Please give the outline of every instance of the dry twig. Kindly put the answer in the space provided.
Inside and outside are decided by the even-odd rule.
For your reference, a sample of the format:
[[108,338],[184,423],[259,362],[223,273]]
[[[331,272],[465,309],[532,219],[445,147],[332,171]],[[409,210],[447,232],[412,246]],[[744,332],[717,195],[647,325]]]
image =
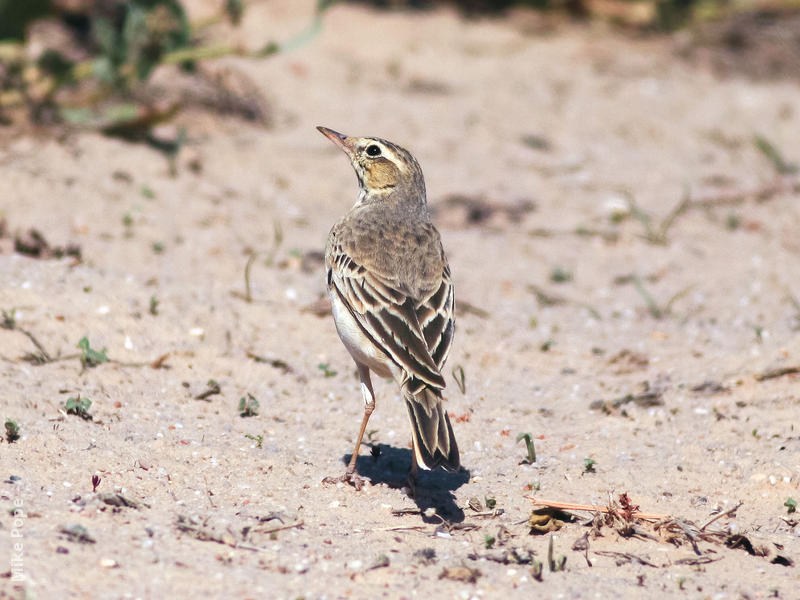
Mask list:
[[[594,512],[607,513],[617,512],[618,508],[603,506],[582,504],[538,499],[532,496],[525,496],[536,505],[549,507],[564,510],[572,510]],[[630,517],[652,521],[657,521],[663,519],[668,518],[668,515],[660,514],[645,513],[638,511],[634,511],[630,513]]]

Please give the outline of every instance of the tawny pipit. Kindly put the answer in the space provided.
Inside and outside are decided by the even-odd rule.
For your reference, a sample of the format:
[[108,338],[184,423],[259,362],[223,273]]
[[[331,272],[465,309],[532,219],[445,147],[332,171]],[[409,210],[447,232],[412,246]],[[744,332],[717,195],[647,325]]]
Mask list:
[[417,468],[432,469],[440,466],[452,471],[459,469],[459,453],[449,417],[442,406],[442,391],[445,386],[442,370],[450,349],[454,332],[454,295],[449,268],[438,232],[430,220],[421,168],[410,153],[394,144],[382,139],[349,137],[323,127],[317,128],[349,156],[360,186],[358,200],[349,212],[332,227],[327,243],[325,257],[327,283],[336,327],[341,339],[357,365],[365,407],[363,419],[352,456],[343,479],[360,488],[361,480],[355,472],[360,445],[375,402],[369,370],[383,377],[393,377],[400,387],[411,420],[413,453],[410,481],[413,485]]

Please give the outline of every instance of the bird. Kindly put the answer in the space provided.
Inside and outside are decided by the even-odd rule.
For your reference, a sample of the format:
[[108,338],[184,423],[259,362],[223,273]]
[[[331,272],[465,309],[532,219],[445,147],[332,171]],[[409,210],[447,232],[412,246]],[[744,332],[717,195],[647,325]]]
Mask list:
[[354,450],[344,475],[339,478],[326,478],[326,482],[343,481],[360,490],[366,481],[356,473],[357,456],[370,417],[375,408],[375,398],[370,373],[395,380],[399,387],[411,422],[412,438],[412,462],[407,482],[413,494],[419,468],[428,470],[440,467],[452,472],[460,469],[459,451],[449,416],[442,404],[445,381],[442,370],[451,348],[455,329],[453,281],[439,233],[431,221],[422,169],[415,158],[403,148],[382,138],[348,136],[319,125],[318,130],[349,156],[357,177],[360,192],[354,206],[330,229],[325,252],[326,283],[337,333],[356,365],[364,404],[364,413]]

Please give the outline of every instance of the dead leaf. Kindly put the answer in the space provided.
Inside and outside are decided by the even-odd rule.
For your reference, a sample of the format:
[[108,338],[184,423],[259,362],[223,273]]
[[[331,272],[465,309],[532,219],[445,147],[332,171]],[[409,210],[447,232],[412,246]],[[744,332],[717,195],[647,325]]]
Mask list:
[[478,578],[482,575],[478,569],[474,569],[464,566],[457,567],[444,568],[440,574],[439,579],[447,578],[451,580],[472,583],[476,583]]
[[528,523],[531,529],[530,534],[539,535],[559,530],[567,523],[574,523],[577,519],[575,516],[565,511],[549,507],[543,507],[532,510]]

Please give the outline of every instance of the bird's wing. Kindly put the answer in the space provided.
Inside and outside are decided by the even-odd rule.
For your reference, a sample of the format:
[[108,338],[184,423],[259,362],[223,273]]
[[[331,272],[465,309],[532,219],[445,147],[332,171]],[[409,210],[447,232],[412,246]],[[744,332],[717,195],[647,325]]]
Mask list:
[[440,373],[451,349],[454,332],[454,293],[449,266],[445,264],[439,287],[417,304],[415,312],[426,342],[426,346]]
[[449,269],[444,265],[440,284],[422,298],[416,300],[393,279],[377,273],[365,264],[361,264],[344,250],[341,244],[335,243],[328,250],[326,259],[328,287],[341,298],[365,334],[395,362],[410,378],[438,389],[444,389],[445,382],[440,370],[448,354],[453,335],[453,292]]

